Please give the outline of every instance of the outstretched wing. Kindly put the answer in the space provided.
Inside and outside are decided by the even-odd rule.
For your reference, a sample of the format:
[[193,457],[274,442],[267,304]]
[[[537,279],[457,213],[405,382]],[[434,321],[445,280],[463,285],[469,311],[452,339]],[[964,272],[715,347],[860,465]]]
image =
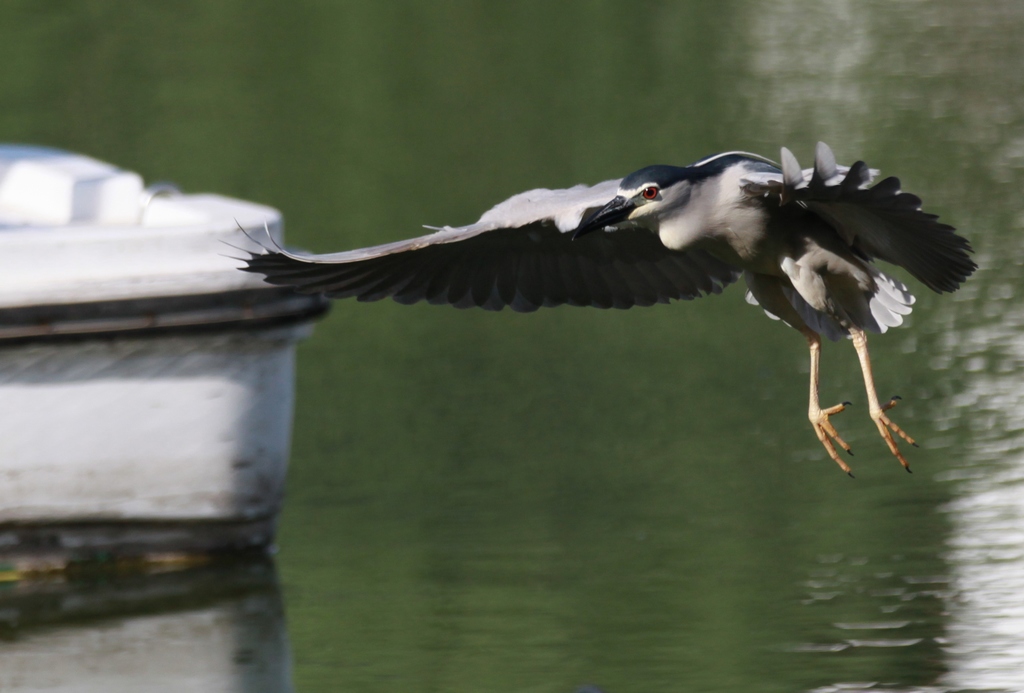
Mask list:
[[800,204],[828,222],[851,247],[869,259],[877,258],[903,267],[924,284],[936,292],[953,292],[977,268],[968,253],[972,251],[969,241],[955,233],[952,226],[939,222],[937,216],[922,211],[920,197],[902,191],[899,178],[886,178],[872,187],[867,187],[878,173],[859,161],[849,167],[837,166],[832,150],[825,144],[818,142],[814,169],[801,170],[795,157],[788,149],[782,148],[782,172],[759,172],[748,175],[740,184],[747,195],[777,198],[781,204]]
[[717,293],[738,277],[738,270],[701,251],[673,251],[664,247],[656,236],[645,229],[627,228],[595,233],[573,242],[572,233],[586,213],[602,206],[615,195],[619,181],[607,181],[592,187],[580,186],[564,190],[537,189],[514,196],[485,213],[477,223],[458,228],[444,227],[426,236],[347,252],[319,255],[290,252],[275,245],[251,253],[243,270],[264,274],[268,283],[291,286],[304,293],[324,293],[333,298],[355,297],[364,302],[390,297],[401,303],[419,302],[500,310],[506,306],[522,313],[564,304],[608,308],[628,308]]

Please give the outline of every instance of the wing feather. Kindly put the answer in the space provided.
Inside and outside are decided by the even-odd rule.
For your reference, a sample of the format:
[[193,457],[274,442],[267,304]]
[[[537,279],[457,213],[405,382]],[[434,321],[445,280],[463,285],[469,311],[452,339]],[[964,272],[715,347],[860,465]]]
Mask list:
[[619,181],[613,180],[589,187],[581,186],[564,190],[534,190],[519,194],[489,210],[477,223],[463,227],[444,227],[426,236],[346,252],[318,255],[290,252],[271,242],[250,254],[243,269],[265,275],[268,283],[291,286],[304,293],[322,292],[334,298],[356,297],[363,302],[390,297],[402,303],[425,302],[499,310],[507,306],[526,313],[542,306],[570,305],[625,308],[716,293],[736,279],[739,271],[699,250],[670,251],[648,230],[628,228],[598,232],[573,242],[571,233],[587,213],[605,204],[615,194]]
[[609,261],[595,266],[604,285],[608,287],[612,300],[612,307],[618,309],[628,309],[637,304],[634,293],[620,272],[615,266],[614,261]]
[[658,264],[654,263],[644,264],[639,266],[644,275],[656,289],[658,293],[658,299],[660,303],[666,303],[673,299],[678,299],[682,296],[666,274],[662,272]]
[[533,275],[522,275],[520,285],[530,287],[531,293],[527,294],[537,306],[552,307],[568,303],[569,292],[565,283],[565,277],[558,271],[559,263],[556,256],[535,251],[532,255],[534,262],[532,266],[523,270],[533,270]]
[[[553,285],[549,286],[548,277],[543,266],[543,257],[533,250],[519,256],[514,279],[515,297],[523,308],[529,307],[529,312],[537,309],[545,304],[546,297],[560,298],[564,302],[564,291]],[[510,300],[509,305],[515,307]]]
[[472,288],[472,282],[475,275],[477,264],[481,259],[468,252],[454,270],[452,282],[449,289],[448,298],[450,304],[458,308],[464,309],[474,307]]
[[494,258],[485,256],[480,258],[476,264],[470,282],[470,293],[473,305],[496,311],[497,307],[491,296],[495,285]]
[[777,198],[781,204],[799,204],[826,221],[849,246],[868,259],[880,259],[902,267],[935,292],[953,292],[978,267],[968,255],[973,251],[968,241],[957,234],[952,226],[939,222],[937,216],[922,211],[920,197],[902,191],[899,178],[889,177],[868,188],[876,173],[860,160],[850,167],[838,166],[830,147],[818,142],[814,168],[802,170],[791,152],[783,147],[781,172],[757,171],[746,176],[739,185],[747,196]]
[[602,277],[599,264],[586,257],[574,256],[574,260],[579,267],[582,276],[589,289],[591,305],[598,308],[607,309],[615,305],[614,297],[609,287]]
[[440,265],[430,281],[425,291],[425,298],[428,303],[435,305],[447,305],[450,288],[455,273],[461,264],[465,254],[459,246],[453,246],[453,253],[450,261]]
[[632,295],[636,305],[647,307],[653,305],[658,302],[657,290],[644,280],[634,264],[625,261],[615,260],[614,265],[616,271],[626,283]]
[[333,297],[339,298],[351,296],[356,296],[359,300],[368,301],[376,300],[375,295],[380,297],[389,296],[398,291],[407,283],[410,278],[402,265],[409,266],[408,259],[400,256],[391,256],[365,268],[366,272],[338,278],[335,271],[327,273],[318,281],[307,280],[301,290],[313,292],[322,291]]
[[[432,258],[408,270],[412,273],[408,281],[400,290],[391,294],[398,303],[410,304],[426,300],[431,280],[438,274],[441,266],[438,258]],[[388,294],[383,294],[378,298],[384,298]]]

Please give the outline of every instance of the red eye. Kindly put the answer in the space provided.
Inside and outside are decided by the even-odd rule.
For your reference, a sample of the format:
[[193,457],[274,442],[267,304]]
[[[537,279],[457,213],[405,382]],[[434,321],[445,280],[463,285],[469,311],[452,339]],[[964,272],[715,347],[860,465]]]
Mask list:
[[655,199],[657,196],[659,191],[657,187],[651,186],[644,189],[641,194],[644,199],[651,200]]

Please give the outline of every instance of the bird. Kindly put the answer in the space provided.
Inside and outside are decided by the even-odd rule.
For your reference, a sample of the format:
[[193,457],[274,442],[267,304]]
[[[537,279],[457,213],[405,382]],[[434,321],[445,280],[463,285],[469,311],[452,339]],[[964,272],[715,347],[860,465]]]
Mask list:
[[651,165],[618,179],[560,189],[535,189],[517,194],[486,211],[474,224],[426,228],[432,233],[406,240],[331,254],[312,254],[284,249],[272,237],[245,248],[242,270],[262,274],[266,282],[331,297],[373,301],[389,297],[404,305],[418,302],[525,312],[562,305],[625,309],[717,294],[743,276],[747,301],[804,335],[810,356],[808,420],[829,457],[852,478],[852,470],[836,449],[854,454],[831,420],[850,405],[849,401],[822,408],[819,399],[819,358],[823,339],[852,341],[860,364],[870,416],[889,451],[909,473],[911,468],[897,441],[918,444],[887,415],[900,399],[878,400],[868,349],[867,333],[884,333],[910,313],[916,298],[902,281],[876,265],[880,261],[900,267],[937,294],[956,291],[975,270],[970,242],[934,215],[923,211],[920,197],[903,191],[896,176],[874,182],[880,173],[860,160],[849,166],[838,165],[831,147],[819,141],[813,167],[802,170],[793,152],[782,146],[779,162],[749,152],[733,151],[711,155],[686,166]]

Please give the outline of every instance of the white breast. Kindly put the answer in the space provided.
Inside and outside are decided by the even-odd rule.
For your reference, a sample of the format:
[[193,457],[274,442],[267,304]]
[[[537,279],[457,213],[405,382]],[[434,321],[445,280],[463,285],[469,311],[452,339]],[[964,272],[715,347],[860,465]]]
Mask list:
[[753,270],[757,262],[765,232],[767,213],[760,204],[753,203],[740,189],[740,180],[749,173],[745,164],[737,164],[717,177],[692,186],[689,202],[661,222],[658,235],[666,247],[678,250],[696,246],[704,247],[725,261]]

